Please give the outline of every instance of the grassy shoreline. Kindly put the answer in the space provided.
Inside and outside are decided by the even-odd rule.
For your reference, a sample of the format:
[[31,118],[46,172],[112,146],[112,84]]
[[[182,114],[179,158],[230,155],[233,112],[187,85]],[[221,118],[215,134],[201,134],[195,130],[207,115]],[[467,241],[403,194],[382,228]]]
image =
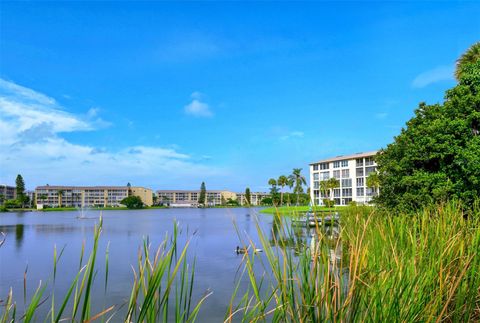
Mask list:
[[310,210],[314,211],[315,212],[337,211],[341,208],[329,208],[321,206],[315,206],[311,207],[307,205],[305,206],[289,206],[273,207],[269,207],[264,209],[259,212],[262,213],[269,214],[292,215],[300,215],[298,214],[304,213]]

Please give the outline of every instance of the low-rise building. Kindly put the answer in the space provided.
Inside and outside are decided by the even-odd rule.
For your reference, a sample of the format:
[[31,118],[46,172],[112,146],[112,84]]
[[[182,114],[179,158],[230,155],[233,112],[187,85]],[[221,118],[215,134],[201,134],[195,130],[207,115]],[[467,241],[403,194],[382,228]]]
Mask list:
[[[199,205],[198,200],[200,196],[200,190],[159,190],[155,193],[157,193],[158,200],[160,203],[167,204],[173,207],[196,207]],[[224,190],[207,190],[206,193],[205,201],[207,205],[212,206],[225,204],[229,199],[236,200],[237,198],[236,193]]]
[[[369,174],[377,170],[377,165],[374,158],[378,151],[359,153],[331,158],[321,160],[310,164],[310,192],[312,201],[317,205],[323,205],[323,199],[327,197],[334,200],[336,205],[347,205],[351,202],[354,201],[360,204],[365,204],[370,202],[373,196],[379,193],[377,188],[367,186],[367,178]],[[337,179],[340,185],[329,192],[322,192],[320,183],[333,177]]]
[[3,184],[0,184],[0,195],[2,195],[2,197],[0,200],[0,204],[2,204],[4,200],[11,200],[16,199],[16,187]]
[[[270,193],[260,192],[251,192],[250,195],[250,206],[257,206],[261,205],[261,201],[265,198],[270,197]],[[238,200],[239,205],[248,205],[246,198],[246,194],[244,193],[236,193],[237,197],[237,202]]]
[[104,207],[111,206],[116,207],[120,206],[123,199],[129,196],[139,196],[145,205],[150,206],[153,204],[153,194],[151,189],[141,187],[119,186],[48,186],[40,186],[35,189],[35,201],[37,205],[53,207]]

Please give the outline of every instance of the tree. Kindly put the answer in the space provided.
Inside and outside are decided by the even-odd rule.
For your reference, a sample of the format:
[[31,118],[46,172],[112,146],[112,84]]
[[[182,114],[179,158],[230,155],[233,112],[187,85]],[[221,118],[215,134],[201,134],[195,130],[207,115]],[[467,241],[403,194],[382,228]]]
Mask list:
[[143,208],[144,205],[143,202],[139,196],[132,195],[122,199],[120,203],[124,205],[129,209],[139,209]]
[[333,177],[326,180],[324,180],[320,182],[320,189],[324,194],[325,198],[323,200],[324,205],[328,207],[332,207],[334,205],[334,201],[331,198],[333,189],[340,187],[340,183],[338,179],[337,179]]
[[206,187],[205,182],[202,182],[201,185],[200,192],[198,200],[198,202],[200,205],[204,205],[206,201]]
[[250,188],[247,187],[245,191],[245,199],[248,206],[252,205],[251,204],[251,195]]
[[57,191],[58,195],[59,207],[62,207],[62,199],[64,191],[65,190],[59,190]]
[[442,104],[428,105],[422,102],[415,112],[415,116],[407,122],[406,126],[390,145],[380,151],[376,157],[379,173],[380,195],[374,200],[385,207],[412,210],[420,208],[428,204],[454,199],[460,199],[470,206],[480,194],[480,59],[474,63],[470,63],[463,66],[458,85],[446,92],[445,99]]
[[269,179],[268,183],[271,187],[270,192],[273,204],[276,205],[278,194],[277,182],[275,179],[271,178],[272,179]]
[[377,172],[374,172],[370,173],[366,180],[366,186],[374,189],[374,193],[377,194],[380,184],[379,177]]
[[3,204],[5,200],[5,196],[2,194],[0,194],[0,204]]
[[16,197],[18,202],[23,206],[25,202],[25,183],[22,176],[19,173],[16,178]]
[[478,42],[474,44],[457,60],[456,65],[455,76],[458,81],[460,80],[464,72],[464,70],[469,66],[467,65],[473,64],[479,60],[480,60],[480,42]]
[[294,168],[291,175],[289,175],[289,179],[294,183],[294,192],[297,196],[297,205],[299,205],[299,194],[304,192],[303,191],[303,185],[306,185],[306,178],[301,174],[302,168]]
[[280,205],[283,205],[283,197],[284,193],[283,191],[285,186],[288,185],[288,178],[286,176],[282,175],[278,177],[277,183],[281,188],[281,192]]

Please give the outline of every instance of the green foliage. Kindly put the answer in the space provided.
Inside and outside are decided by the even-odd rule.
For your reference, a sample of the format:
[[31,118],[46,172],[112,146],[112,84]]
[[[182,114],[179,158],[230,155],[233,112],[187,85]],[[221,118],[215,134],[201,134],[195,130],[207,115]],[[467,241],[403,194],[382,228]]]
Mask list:
[[263,198],[260,202],[261,205],[268,206],[273,205],[273,201],[271,197],[267,197]]
[[294,168],[291,175],[289,175],[288,179],[293,183],[294,187],[294,193],[297,194],[297,205],[300,205],[300,193],[304,193],[303,186],[304,185],[306,185],[306,178],[301,174],[302,168]]
[[202,182],[201,185],[200,192],[199,196],[198,201],[199,204],[204,205],[206,201],[206,187],[205,182]]
[[480,42],[478,42],[474,44],[457,60],[456,70],[455,71],[455,76],[457,80],[460,80],[464,73],[464,72],[468,65],[477,62],[480,58]]
[[16,178],[16,194],[18,202],[23,206],[26,202],[25,187],[25,183],[22,176],[19,173]]
[[239,206],[239,202],[236,200],[234,200],[230,198],[228,200],[227,198],[226,205],[229,206]]
[[124,198],[121,202],[121,204],[125,205],[128,209],[140,209],[144,207],[144,203],[143,202],[139,196],[131,196]]
[[409,210],[418,209],[426,205],[454,199],[460,199],[468,205],[472,205],[474,199],[480,196],[480,60],[475,63],[464,66],[459,84],[446,92],[445,101],[441,104],[428,105],[422,102],[415,112],[415,116],[407,122],[407,125],[395,139],[395,141],[377,154],[376,159],[379,171],[380,196],[375,201],[385,207]]
[[251,205],[251,195],[250,188],[247,187],[245,191],[245,199],[248,206]]
[[4,202],[4,206],[8,209],[9,208],[20,208],[21,206],[21,202],[17,199],[9,199],[11,200],[7,200]]
[[327,199],[329,198],[325,198],[321,201],[323,201],[323,205],[328,208],[334,207],[335,205],[335,201],[333,200]]

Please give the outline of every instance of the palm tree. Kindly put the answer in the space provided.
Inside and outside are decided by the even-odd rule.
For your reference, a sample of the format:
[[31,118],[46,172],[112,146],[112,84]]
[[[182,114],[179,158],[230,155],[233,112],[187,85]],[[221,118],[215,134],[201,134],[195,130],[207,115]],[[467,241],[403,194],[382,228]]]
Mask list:
[[277,183],[281,188],[281,198],[280,205],[283,205],[283,193],[284,188],[288,183],[288,178],[286,176],[282,175],[278,178]]
[[472,64],[480,60],[480,41],[472,45],[471,45],[469,49],[463,53],[457,61],[456,63],[455,78],[459,81],[467,65]]
[[271,187],[272,185],[272,189],[276,187],[277,183],[278,182],[274,179],[273,178],[269,179],[268,183]]
[[366,181],[367,187],[373,188],[374,190],[374,194],[375,196],[378,192],[378,189],[380,185],[380,182],[379,177],[377,172],[373,172],[369,174]]
[[297,197],[297,202],[296,204],[298,207],[299,203],[299,195],[301,191],[302,193],[302,186],[307,184],[306,183],[306,178],[301,174],[302,168],[294,168],[292,174],[288,176],[290,180],[293,181],[295,187],[294,189],[294,193],[296,193]]

